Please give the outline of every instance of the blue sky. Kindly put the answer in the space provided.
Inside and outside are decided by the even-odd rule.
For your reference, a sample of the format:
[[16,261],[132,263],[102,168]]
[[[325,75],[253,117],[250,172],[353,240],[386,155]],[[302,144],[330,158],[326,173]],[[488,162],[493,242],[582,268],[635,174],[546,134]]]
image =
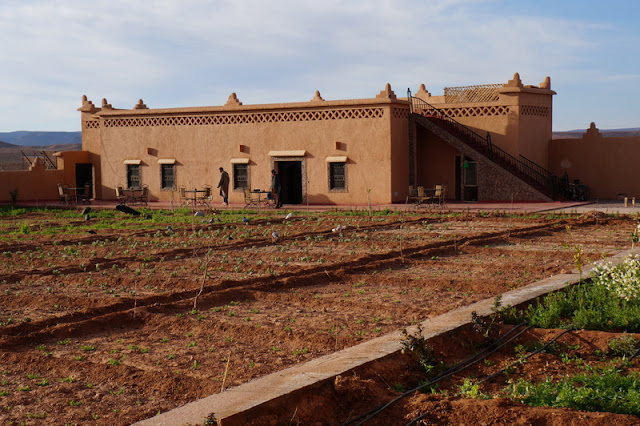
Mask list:
[[592,120],[601,129],[639,127],[640,62],[640,2],[623,1],[429,0],[179,0],[84,2],[68,0],[1,0],[0,5],[0,130],[80,131],[79,107],[83,93],[98,106],[104,97],[116,108],[132,108],[140,97],[151,108],[224,104],[232,91],[245,104],[309,101],[317,89],[326,100],[374,97],[388,81],[399,96],[404,96],[408,86],[415,92],[422,82],[433,95],[443,94],[443,87],[506,82],[518,71],[524,84],[539,84],[548,75],[557,94],[554,98],[554,131],[586,128]]

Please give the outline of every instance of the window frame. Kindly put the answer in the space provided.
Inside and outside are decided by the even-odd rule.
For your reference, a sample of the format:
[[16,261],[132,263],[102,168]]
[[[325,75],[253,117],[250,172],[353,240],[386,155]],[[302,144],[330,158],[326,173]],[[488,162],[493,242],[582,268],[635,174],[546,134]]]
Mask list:
[[[142,188],[142,181],[141,164],[126,164],[127,188]],[[137,180],[137,185],[135,186],[131,184],[136,180]],[[135,179],[133,179],[135,175]]]
[[[232,166],[232,178],[231,176],[233,186],[233,190],[240,191],[244,191],[244,188],[250,188],[250,181],[249,164],[245,163],[233,163]],[[240,174],[237,173],[239,169],[244,169],[245,173],[246,173],[245,178],[245,186],[240,186],[241,181],[238,178]]]
[[[177,189],[177,184],[176,173],[177,169],[174,163],[165,163],[160,165],[160,189],[164,191],[171,191]],[[167,179],[168,175],[166,174],[166,170],[171,170],[171,175],[172,184],[168,186],[165,183]]]
[[[332,161],[327,163],[328,171],[328,186],[329,192],[348,192],[347,167],[347,161]],[[341,165],[342,171],[341,175],[336,173],[336,167]],[[340,183],[338,182],[342,182],[342,186],[337,186],[336,183]]]

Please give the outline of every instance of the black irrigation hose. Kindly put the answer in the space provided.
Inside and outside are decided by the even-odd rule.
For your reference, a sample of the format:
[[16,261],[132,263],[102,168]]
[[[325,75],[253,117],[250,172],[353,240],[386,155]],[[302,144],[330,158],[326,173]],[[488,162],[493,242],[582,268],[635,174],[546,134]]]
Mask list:
[[629,359],[617,366],[615,370],[620,370],[624,367],[626,363],[628,363],[634,359],[634,358],[640,354],[640,347],[636,349],[636,350]]
[[573,331],[573,329],[569,329],[564,331],[552,339],[540,348],[528,354],[524,357],[517,360],[495,373],[483,379],[476,383],[478,385],[483,383],[501,374],[513,366],[517,364],[521,363],[526,360],[532,356],[544,351],[547,347],[553,343],[558,339],[569,332]]
[[341,426],[348,426],[357,422],[354,426],[359,426],[376,416],[387,408],[401,399],[412,394],[417,391],[433,384],[461,371],[487,357],[515,339],[534,326],[529,325],[512,337],[500,344],[503,339],[505,339],[519,327],[527,324],[527,320],[515,326],[510,330],[486,348],[452,367],[437,375],[431,380],[405,392],[387,403],[377,407],[353,419],[346,422]]
[[[545,350],[546,348],[562,336],[567,333],[574,330],[573,329],[569,329],[564,331],[552,339],[540,348],[530,353],[524,357],[517,360],[510,364],[506,367],[491,375],[483,379],[476,383],[478,385],[497,376],[513,366],[517,364],[521,363],[530,357]],[[405,425],[406,426],[410,426],[415,425],[418,421],[422,420],[427,417],[431,413],[426,412]]]

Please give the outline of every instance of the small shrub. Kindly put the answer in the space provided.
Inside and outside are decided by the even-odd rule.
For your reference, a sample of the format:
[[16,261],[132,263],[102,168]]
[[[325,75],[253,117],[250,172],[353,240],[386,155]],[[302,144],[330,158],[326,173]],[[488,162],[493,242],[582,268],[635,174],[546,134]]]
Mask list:
[[633,355],[637,351],[638,347],[639,340],[630,334],[625,333],[619,338],[614,338],[609,342],[608,349],[608,353],[613,356],[628,357]]
[[423,336],[422,327],[418,323],[416,335],[409,334],[406,329],[401,330],[404,337],[401,343],[402,347],[402,353],[410,352],[416,355],[421,366],[427,373],[432,372],[436,366],[437,360],[435,356],[434,349],[427,343],[427,339]]

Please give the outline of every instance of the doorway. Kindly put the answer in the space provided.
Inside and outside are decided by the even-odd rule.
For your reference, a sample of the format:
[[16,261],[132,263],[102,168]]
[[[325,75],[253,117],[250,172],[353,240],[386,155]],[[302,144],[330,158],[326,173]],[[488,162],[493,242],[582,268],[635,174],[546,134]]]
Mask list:
[[283,204],[301,204],[303,199],[302,188],[302,161],[277,161],[275,165],[280,178],[281,186],[281,199]]
[[478,202],[477,168],[477,162],[472,159],[468,157],[464,157],[463,164],[462,163],[463,175],[464,188],[463,197],[464,195],[463,201],[472,202]]
[[93,199],[93,168],[91,163],[76,163],[75,168],[75,183],[77,188],[84,188],[87,184],[91,188],[89,189],[90,193],[88,195]]

